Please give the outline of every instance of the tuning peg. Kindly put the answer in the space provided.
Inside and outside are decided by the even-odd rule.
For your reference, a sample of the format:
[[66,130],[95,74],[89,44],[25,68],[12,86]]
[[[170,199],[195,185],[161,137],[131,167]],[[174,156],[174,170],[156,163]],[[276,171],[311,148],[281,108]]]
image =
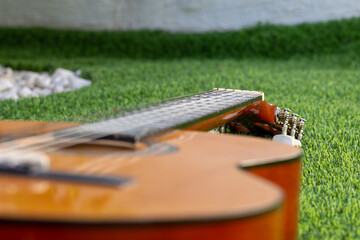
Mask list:
[[295,137],[296,129],[297,129],[296,127],[297,123],[297,119],[299,115],[295,113],[294,113],[289,116],[289,120],[288,123],[291,129],[291,131],[290,136]]
[[[290,114],[291,110],[289,109],[282,109],[278,108],[276,111],[275,116],[275,121],[277,124],[282,125],[282,133],[274,136],[273,141],[275,141],[283,143],[288,145],[300,147],[301,146],[301,142],[300,141],[303,135],[303,127],[306,120],[302,118],[298,119],[299,115],[295,113]],[[290,130],[290,135],[287,135],[288,131],[288,126],[291,131]],[[295,135],[297,135],[297,139],[295,139]]]
[[301,118],[299,119],[298,119],[296,127],[299,129],[303,128],[303,127],[305,123],[306,121],[307,123],[306,119],[302,118]]
[[304,134],[303,133],[303,128],[306,121],[304,118],[300,118],[297,122],[296,129],[297,127],[298,134],[297,139],[300,141],[302,138]]
[[279,107],[276,111],[275,116],[275,122],[280,125],[284,124],[287,120],[290,114],[291,110],[286,108],[284,109],[280,109]]

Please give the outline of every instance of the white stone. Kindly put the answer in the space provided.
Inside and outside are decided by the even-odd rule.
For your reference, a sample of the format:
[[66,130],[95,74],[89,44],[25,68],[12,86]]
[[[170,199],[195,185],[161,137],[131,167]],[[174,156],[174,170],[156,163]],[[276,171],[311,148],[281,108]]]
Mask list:
[[25,71],[21,71],[23,72],[19,72],[19,73],[22,77],[23,80],[35,79],[38,75],[39,74],[31,72]]
[[53,92],[49,89],[45,89],[35,88],[33,89],[33,93],[34,93],[40,96],[46,95],[45,96],[52,94],[51,93]]
[[19,96],[24,97],[32,97],[34,95],[30,88],[26,87],[23,87],[19,92],[19,94],[18,92]]
[[80,77],[82,73],[82,70],[80,69],[77,70],[73,73],[78,77]]
[[16,84],[23,84],[21,83],[25,82],[22,78],[22,76],[17,74],[16,73],[12,79]]
[[75,75],[73,72],[62,68],[57,68],[55,72],[53,73],[52,78],[63,77],[61,78],[71,77]]
[[15,76],[15,80],[14,85],[17,86],[23,87],[24,86],[28,86],[27,82],[28,81],[24,80],[18,76]]
[[3,76],[7,77],[12,78],[13,74],[13,70],[12,69],[8,67],[9,68],[3,68],[2,76],[5,77]]
[[54,86],[58,85],[60,86],[67,87],[69,85],[69,81],[68,78],[64,78],[60,76],[56,76],[58,77],[52,77],[51,82],[52,85]]
[[43,76],[38,76],[35,80],[35,86],[42,88],[49,88],[50,86],[51,79],[49,77]]
[[7,99],[12,99],[16,101],[18,99],[18,95],[16,89],[14,88],[15,89],[11,89],[11,90],[0,93],[0,100]]
[[56,93],[63,92],[64,91],[64,87],[59,85],[57,85],[53,88],[53,92]]
[[70,81],[69,80],[70,84],[70,87],[73,89],[77,89],[91,85],[91,81],[76,77],[73,77],[69,79]]
[[12,79],[10,79],[6,77],[7,78],[1,78],[0,81],[0,92],[3,92],[12,88],[13,88],[13,84],[11,80]]
[[32,78],[29,78],[23,82],[25,82],[25,86],[26,85],[30,88],[34,88],[35,84],[35,77],[30,77]]
[[76,74],[68,70],[60,68],[56,69],[56,70],[52,76],[45,72],[39,73],[27,71],[14,71],[10,68],[5,68],[0,66],[0,99],[12,99],[16,100],[21,97],[32,97],[48,95],[52,93],[55,93],[67,91],[71,91],[82,87],[89,86],[92,82],[81,78],[76,75],[81,75],[81,70],[77,70]]
[[43,72],[39,74],[43,77],[50,78],[52,77],[47,73],[47,72]]

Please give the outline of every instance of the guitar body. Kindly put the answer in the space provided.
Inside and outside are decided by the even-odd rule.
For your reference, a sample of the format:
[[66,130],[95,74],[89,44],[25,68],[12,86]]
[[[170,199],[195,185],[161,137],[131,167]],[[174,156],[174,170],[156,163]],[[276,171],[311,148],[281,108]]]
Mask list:
[[[126,177],[131,181],[118,187],[64,180],[53,180],[7,174],[0,174],[0,235],[5,239],[247,239],[296,239],[300,175],[300,149],[259,138],[185,130],[170,130],[163,134],[148,138],[134,149],[96,144],[81,144],[48,153],[51,161],[51,171]],[[5,138],[34,135],[69,127],[72,124],[16,121],[1,121],[0,126],[0,136]]]

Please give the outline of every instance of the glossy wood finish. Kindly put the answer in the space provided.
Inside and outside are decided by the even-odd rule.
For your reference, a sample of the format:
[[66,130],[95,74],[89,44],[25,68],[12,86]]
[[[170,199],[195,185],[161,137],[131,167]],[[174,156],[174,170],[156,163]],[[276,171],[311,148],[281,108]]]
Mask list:
[[267,165],[249,168],[247,168],[248,171],[266,179],[267,179],[281,187],[285,191],[284,214],[285,220],[284,231],[285,239],[296,239],[297,237],[298,216],[299,204],[300,183],[301,179],[301,162],[299,158],[295,160],[282,164]]
[[142,240],[149,239],[170,239],[174,240],[193,239],[215,240],[222,239],[226,240],[239,239],[261,239],[274,240],[283,239],[282,232],[283,215],[282,208],[279,208],[264,215],[239,219],[209,222],[196,222],[169,224],[163,223],[159,224],[125,225],[121,224],[115,225],[99,225],[89,226],[85,225],[57,224],[15,223],[4,223],[0,224],[0,232],[4,237],[9,236],[9,239],[50,239],[54,240],[73,239],[85,239],[90,240],[105,239],[103,240],[122,239]]
[[198,123],[184,129],[188,130],[207,131],[215,128],[245,116],[250,121],[261,121],[270,123],[275,125],[275,114],[276,106],[265,101],[258,101],[248,105],[215,117]]
[[[49,154],[52,170],[129,177],[135,179],[132,184],[116,188],[69,182],[52,181],[4,175],[0,175],[0,217],[3,221],[0,227],[0,234],[7,236],[14,234],[20,238],[32,237],[46,239],[51,235],[67,238],[73,236],[86,238],[119,239],[172,239],[189,238],[214,239],[222,236],[226,239],[237,239],[241,236],[250,236],[254,239],[282,239],[284,223],[282,219],[286,218],[282,206],[285,199],[285,213],[297,200],[288,201],[296,196],[288,193],[282,184],[287,181],[270,178],[261,168],[268,166],[279,166],[289,164],[289,160],[298,159],[302,152],[298,149],[258,138],[213,134],[200,132],[177,130],[152,140],[152,151],[131,151],[126,149],[100,146],[79,145]],[[32,134],[69,126],[65,124],[60,127],[54,123],[35,123],[3,121],[0,125],[0,134],[9,134],[13,131],[25,134]],[[289,168],[294,174],[298,174],[299,168]],[[251,168],[250,172],[240,168]],[[254,231],[261,228],[265,231]],[[283,188],[286,193],[284,199]]]
[[0,139],[9,140],[7,137],[11,136],[14,138],[21,138],[29,136],[51,132],[72,127],[80,125],[76,123],[54,122],[49,122],[27,121],[18,121],[2,120],[0,123]]

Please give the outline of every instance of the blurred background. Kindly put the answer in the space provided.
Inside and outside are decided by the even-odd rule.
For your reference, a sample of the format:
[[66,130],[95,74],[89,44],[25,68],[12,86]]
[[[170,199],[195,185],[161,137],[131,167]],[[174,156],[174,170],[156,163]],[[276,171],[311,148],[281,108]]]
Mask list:
[[155,29],[192,32],[233,30],[255,25],[259,22],[281,24],[294,24],[360,16],[360,3],[356,0],[348,0],[344,1],[334,0],[240,0],[144,0],[65,0],[61,1],[51,0],[1,0],[0,17],[0,26],[12,26],[41,27],[71,29],[104,30],[124,30]]

